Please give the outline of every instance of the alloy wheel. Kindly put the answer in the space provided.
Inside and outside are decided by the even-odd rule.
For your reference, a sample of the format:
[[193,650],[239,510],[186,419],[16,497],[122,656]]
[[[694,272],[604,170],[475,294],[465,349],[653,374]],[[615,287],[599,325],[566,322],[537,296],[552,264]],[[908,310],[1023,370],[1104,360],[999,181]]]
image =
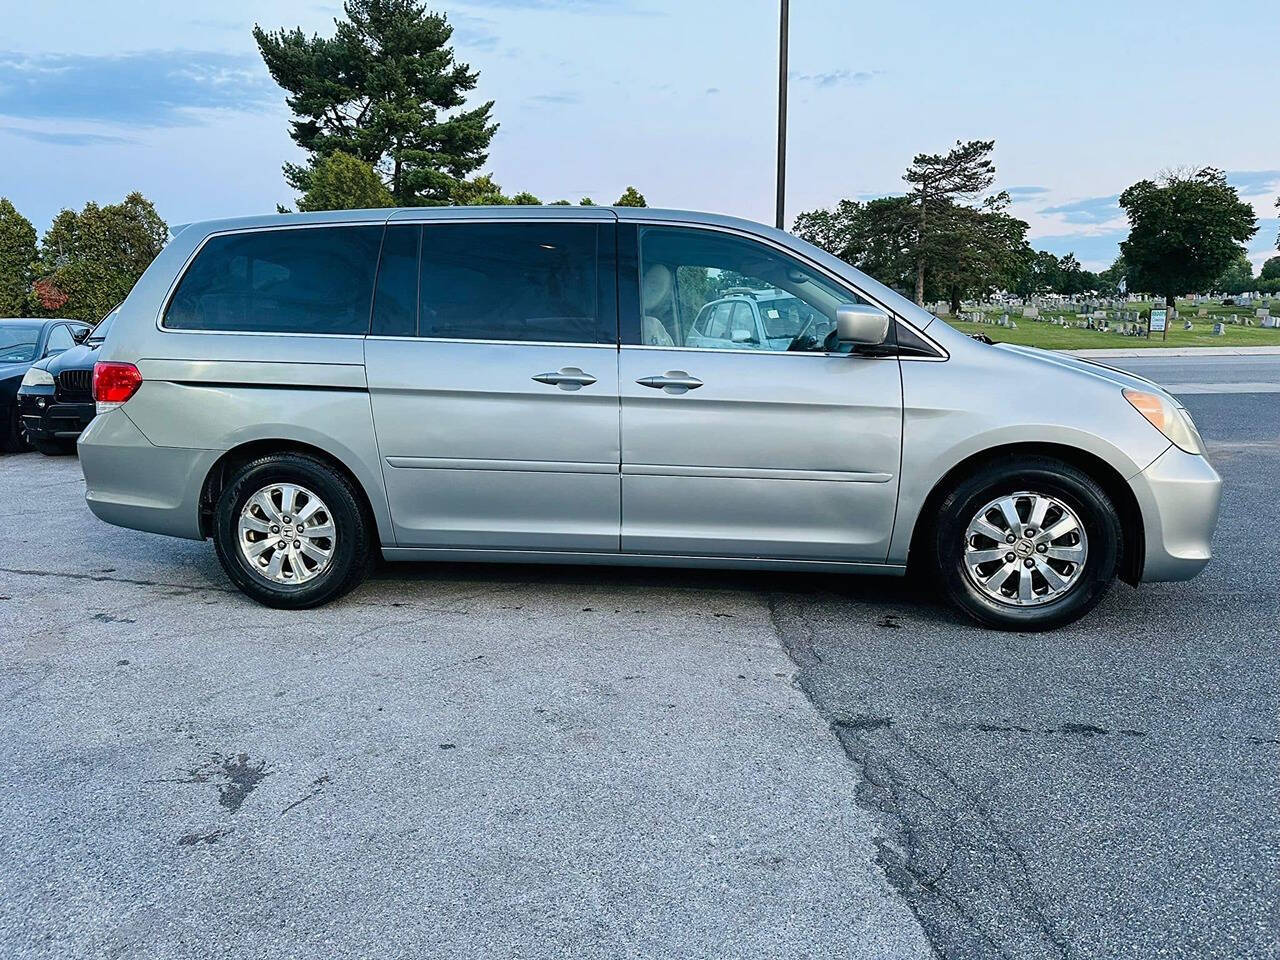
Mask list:
[[1002,496],[989,502],[977,512],[966,528],[963,560],[964,570],[970,581],[988,598],[1002,604],[1018,607],[1044,605],[1064,598],[1080,580],[1088,555],[1088,540],[1083,524],[1074,509],[1059,498],[1036,492],[1023,491]]
[[334,520],[327,506],[314,492],[296,484],[278,483],[263,487],[245,501],[237,525],[237,540],[242,558],[256,574],[274,584],[299,584],[309,582],[324,573],[333,558],[336,539]]

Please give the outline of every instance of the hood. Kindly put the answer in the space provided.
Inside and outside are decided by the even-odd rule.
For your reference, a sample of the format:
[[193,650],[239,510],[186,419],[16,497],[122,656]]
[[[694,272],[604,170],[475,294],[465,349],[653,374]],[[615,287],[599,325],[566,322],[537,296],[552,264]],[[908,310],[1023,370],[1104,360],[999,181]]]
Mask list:
[[86,343],[74,346],[56,355],[37,362],[35,365],[40,367],[55,375],[66,370],[92,368],[96,360],[97,351],[100,343],[90,345]]
[[1140,376],[1094,361],[1059,352],[1005,343],[995,344],[993,348],[1015,354],[1037,362],[1115,384],[1123,388],[1127,387],[1150,391],[1154,390],[1170,397],[1176,405],[1182,406],[1156,383]]

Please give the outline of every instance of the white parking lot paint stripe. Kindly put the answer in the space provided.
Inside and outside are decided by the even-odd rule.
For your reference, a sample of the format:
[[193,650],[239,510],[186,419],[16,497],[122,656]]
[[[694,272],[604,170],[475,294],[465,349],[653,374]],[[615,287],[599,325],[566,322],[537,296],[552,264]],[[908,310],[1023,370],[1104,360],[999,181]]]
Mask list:
[[1175,394],[1226,394],[1249,393],[1280,393],[1280,383],[1270,382],[1216,383],[1164,383],[1160,385],[1169,392]]

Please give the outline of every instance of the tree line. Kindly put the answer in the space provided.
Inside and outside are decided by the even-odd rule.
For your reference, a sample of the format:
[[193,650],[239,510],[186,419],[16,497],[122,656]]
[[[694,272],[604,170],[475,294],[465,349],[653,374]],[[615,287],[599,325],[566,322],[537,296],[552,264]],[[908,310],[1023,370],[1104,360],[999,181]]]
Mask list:
[[995,181],[994,140],[961,142],[945,154],[918,154],[902,176],[910,188],[905,194],[863,201],[843,199],[833,207],[801,213],[792,231],[914,299],[917,304],[944,300],[958,314],[961,302],[1004,291],[1026,297],[1047,294],[1070,296],[1093,292],[1113,296],[1124,290],[1158,295],[1172,305],[1176,296],[1193,292],[1280,292],[1280,257],[1271,258],[1255,278],[1244,244],[1258,231],[1255,213],[1215,167],[1173,172],[1131,185],[1118,199],[1131,228],[1113,265],[1097,273],[1085,269],[1072,252],[1061,257],[1032,248],[1026,237],[1029,224],[1010,215],[1008,192],[990,192]]
[[[995,181],[994,140],[961,142],[944,154],[917,154],[904,174],[907,193],[865,201],[842,200],[833,208],[801,213],[793,231],[921,303],[944,299],[958,312],[961,302],[1002,289],[1020,294],[1144,291],[1171,297],[1191,291],[1280,290],[1280,257],[1271,259],[1255,279],[1242,245],[1256,232],[1256,218],[1219,171],[1209,168],[1136,183],[1119,198],[1132,226],[1119,259],[1099,274],[1084,269],[1075,257],[1033,250],[1027,239],[1028,224],[1009,213],[1009,194],[991,191]],[[453,26],[418,0],[346,0],[332,37],[306,36],[301,29],[252,29],[261,56],[291,111],[290,136],[306,155],[303,164],[285,163],[282,173],[300,211],[408,206],[542,203],[527,189],[508,194],[484,169],[496,131],[492,101],[467,106],[480,75],[451,48]],[[0,198],[0,315],[61,315],[94,322],[123,298],[167,240],[169,230],[150,202],[136,191],[119,203],[60,212],[42,238],[7,199]],[[615,205],[646,206],[644,195],[629,185]]]

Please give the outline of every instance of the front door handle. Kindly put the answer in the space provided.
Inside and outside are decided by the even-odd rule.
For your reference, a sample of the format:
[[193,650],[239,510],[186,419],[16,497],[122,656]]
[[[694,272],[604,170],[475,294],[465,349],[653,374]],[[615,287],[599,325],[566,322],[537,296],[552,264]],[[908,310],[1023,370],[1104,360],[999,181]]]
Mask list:
[[704,382],[682,370],[667,371],[664,375],[644,377],[636,380],[636,384],[656,389],[661,389],[668,394],[677,395],[699,387],[703,385]]
[[550,385],[558,386],[561,390],[574,391],[597,382],[596,378],[577,367],[563,367],[559,371],[539,374],[532,377],[534,381]]

